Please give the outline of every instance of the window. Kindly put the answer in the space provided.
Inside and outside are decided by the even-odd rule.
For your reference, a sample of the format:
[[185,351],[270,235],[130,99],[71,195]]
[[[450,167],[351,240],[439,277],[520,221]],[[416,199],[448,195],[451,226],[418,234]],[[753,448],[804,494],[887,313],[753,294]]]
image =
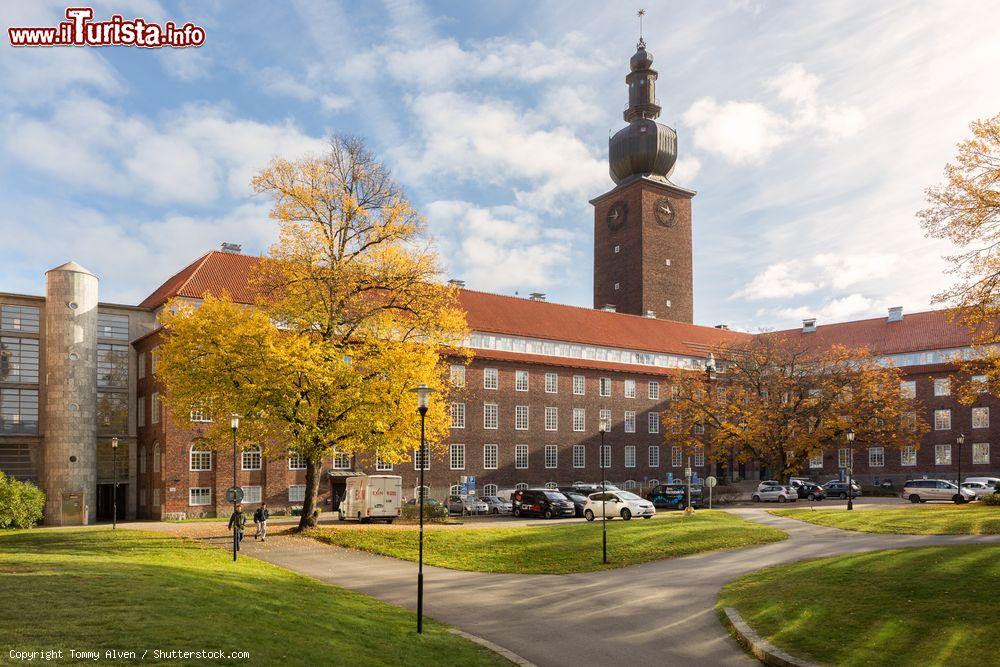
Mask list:
[[413,488],[413,496],[416,500],[422,497],[426,499],[430,497],[430,487],[426,486],[422,487],[418,486]]
[[393,463],[379,455],[376,455],[375,465],[376,471],[393,471]]
[[600,467],[605,468],[611,468],[611,445],[604,445],[601,449],[601,456]]
[[421,469],[426,470],[430,470],[430,457],[428,456],[425,458],[421,456],[421,449],[415,449],[413,454],[414,468],[416,471]]
[[212,470],[212,451],[204,445],[195,444],[190,447],[189,459],[190,457],[189,466],[190,471],[208,471]]
[[546,431],[557,431],[558,427],[558,407],[545,407],[544,420],[544,426]]
[[450,365],[450,380],[453,387],[465,387],[466,379],[465,373],[466,369],[464,365],[452,364],[454,365]]
[[649,412],[648,415],[648,432],[652,434],[659,433],[660,429],[660,416],[658,412]]
[[706,461],[706,457],[705,450],[703,446],[697,446],[694,451],[694,461],[693,465],[696,467],[703,467]]
[[128,394],[120,392],[107,392],[97,391],[97,424],[99,431],[110,433],[126,433],[128,424]]
[[305,456],[299,452],[294,451],[289,453],[288,460],[288,470],[305,470],[307,467]]
[[483,488],[483,495],[486,497],[496,496],[498,493],[498,486],[495,484],[486,484]]
[[623,490],[628,491],[633,491],[637,488],[637,483],[633,480],[626,480],[623,484]]
[[147,462],[146,447],[142,446],[139,450],[139,455],[138,472],[143,473],[147,472]]
[[[37,339],[13,337],[0,337],[0,382],[23,383],[37,383],[39,379],[39,343]],[[127,370],[126,373],[126,382],[124,386],[127,386]]]
[[210,487],[193,487],[189,489],[189,505],[194,506],[203,506],[211,504],[211,499],[212,491]]
[[451,405],[451,429],[465,429],[465,403],[453,402]]
[[304,502],[305,498],[305,485],[290,485],[288,488],[288,502]]
[[838,467],[841,468],[847,469],[852,467],[853,450],[850,448],[840,448],[838,451]]
[[161,406],[158,392],[154,392],[151,396],[150,409],[150,418],[151,424],[158,424],[161,416]]
[[464,470],[465,466],[465,444],[452,444],[450,447],[450,468],[453,470]]
[[335,450],[333,454],[332,468],[338,470],[349,470],[352,466],[352,458],[349,453],[341,452]]
[[599,381],[599,395],[602,397],[611,397],[611,379],[606,377],[602,377]]
[[868,463],[869,467],[884,467],[885,464],[884,447],[870,447],[868,451]]
[[122,340],[129,340],[128,315],[116,315],[98,312],[97,335],[100,338],[108,338]]
[[142,379],[145,378],[146,374],[145,353],[141,352],[137,354],[137,367],[138,379]]
[[551,482],[546,482],[544,485],[545,488],[551,490],[558,490],[558,483],[557,483],[553,481],[549,481]]
[[609,432],[612,428],[611,410],[607,409],[600,409],[599,412],[599,420],[607,423]]
[[624,433],[635,433],[636,425],[636,411],[624,411]]
[[934,396],[946,396],[950,395],[950,378],[936,378],[933,383],[934,391]]
[[498,389],[498,369],[494,368],[485,368],[483,372],[483,383],[484,389],[494,390]]
[[989,443],[973,443],[972,458],[972,463],[977,465],[982,464],[989,464]]
[[159,352],[157,349],[153,349],[150,354],[151,363],[150,365],[150,369],[154,376],[157,370],[158,366],[159,356]]
[[545,373],[545,393],[558,393],[558,375],[555,373]]
[[680,385],[670,385],[671,400],[675,400],[679,398],[681,393]]
[[585,431],[585,408],[573,408],[573,432],[581,432]]
[[152,503],[154,507],[159,507],[160,503],[160,494],[161,488],[153,488],[152,491]]
[[515,490],[525,490],[528,488],[528,484],[523,482],[515,484]]
[[209,411],[205,409],[204,403],[192,405],[189,416],[191,422],[212,422],[212,417]]
[[581,445],[573,445],[573,468],[585,468],[585,446]]
[[244,486],[242,489],[244,493],[243,503],[256,504],[261,502],[262,494],[262,486]]
[[40,309],[36,307],[15,305],[11,304],[0,305],[0,329],[7,330],[20,331],[28,333],[39,333],[39,319]]
[[557,468],[558,462],[558,449],[557,445],[546,445],[544,451],[544,462],[545,468],[550,469]]
[[900,393],[902,398],[908,399],[912,399],[916,398],[916,381],[900,381]]
[[484,403],[484,422],[483,429],[498,429],[498,405],[495,403]]
[[626,468],[634,468],[636,465],[636,447],[633,445],[626,445],[624,449],[624,464]]
[[949,409],[934,410],[934,426],[935,430],[951,430],[951,410]]
[[975,375],[970,378],[971,385],[975,385],[976,393],[984,393],[988,391],[988,383],[987,376],[983,375]]
[[498,444],[485,444],[483,454],[483,465],[484,469],[498,469]]
[[138,503],[140,507],[145,507],[147,504],[147,489],[140,489],[137,495],[138,497]]
[[145,396],[137,396],[137,427],[145,427]]
[[903,446],[900,451],[900,462],[901,466],[916,466],[917,461],[916,448],[913,446]]
[[681,446],[672,446],[671,449],[671,467],[680,467],[683,463],[683,452]]
[[943,445],[935,445],[935,465],[951,465],[952,461],[951,450],[951,445],[947,444]]
[[528,430],[529,426],[529,406],[515,406],[515,430]]
[[655,381],[650,381],[648,384],[648,398],[652,400],[659,400],[659,382]]
[[652,445],[648,447],[648,467],[655,468],[659,467],[660,463],[660,450],[659,446]]
[[252,445],[244,450],[241,454],[241,466],[242,470],[260,470],[262,462],[262,450],[260,445]]
[[0,433],[4,434],[27,433],[38,433],[38,390],[3,388],[0,392]]
[[817,451],[812,453],[809,459],[809,469],[823,469],[823,452]]
[[633,379],[626,379],[624,382],[624,392],[625,398],[636,398],[636,381]]
[[451,485],[449,488],[449,496],[461,496],[461,485]]
[[976,429],[979,428],[989,428],[989,407],[976,407],[972,409],[972,428]]
[[701,435],[705,433],[705,427],[703,423],[696,423],[693,427],[693,434],[697,435]]
[[529,457],[528,445],[523,444],[515,445],[515,468],[520,469],[528,469],[528,455]]
[[128,387],[129,373],[129,350],[128,345],[101,343],[97,343],[97,387],[110,387],[123,388]]
[[160,447],[158,443],[154,443],[153,450],[153,472],[158,474],[161,470],[161,462],[162,460]]
[[581,375],[573,375],[573,395],[585,395],[585,377]]
[[528,371],[522,370],[517,370],[515,373],[515,390],[518,391],[524,392],[529,390],[529,375]]

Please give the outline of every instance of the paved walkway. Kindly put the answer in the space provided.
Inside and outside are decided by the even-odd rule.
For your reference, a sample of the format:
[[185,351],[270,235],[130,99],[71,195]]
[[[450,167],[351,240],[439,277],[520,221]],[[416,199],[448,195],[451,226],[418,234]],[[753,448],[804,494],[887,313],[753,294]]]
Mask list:
[[[519,575],[473,573],[425,566],[425,615],[494,642],[542,666],[594,664],[737,665],[758,664],[738,647],[719,622],[713,609],[720,587],[745,573],[775,564],[823,556],[888,548],[970,543],[1000,543],[1000,536],[910,536],[855,533],[768,515],[765,509],[745,508],[730,511],[751,520],[777,527],[789,533],[789,540],[760,546],[652,562],[616,570],[566,575]],[[342,587],[352,589],[409,609],[415,609],[417,564],[327,545],[305,538],[278,535],[264,543],[254,542],[251,531],[242,553]]]

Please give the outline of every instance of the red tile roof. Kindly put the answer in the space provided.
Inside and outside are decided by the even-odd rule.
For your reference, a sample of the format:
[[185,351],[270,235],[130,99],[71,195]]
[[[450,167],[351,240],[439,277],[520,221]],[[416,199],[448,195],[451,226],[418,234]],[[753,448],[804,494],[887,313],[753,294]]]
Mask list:
[[230,252],[210,251],[187,266],[166,281],[141,303],[139,307],[155,309],[171,298],[178,297],[200,298],[207,293],[218,296],[227,291],[234,301],[241,303],[253,303],[254,295],[250,287],[250,281],[253,270],[259,262],[259,257]]

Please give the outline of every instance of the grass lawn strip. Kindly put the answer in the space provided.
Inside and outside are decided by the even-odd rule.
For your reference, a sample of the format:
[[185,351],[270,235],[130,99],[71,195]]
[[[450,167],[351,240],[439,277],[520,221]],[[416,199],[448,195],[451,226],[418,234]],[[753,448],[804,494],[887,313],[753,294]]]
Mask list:
[[996,612],[997,583],[1000,579],[1000,545],[960,545],[893,550],[832,557],[764,569],[743,577],[726,586],[720,594],[718,608],[735,607],[758,635],[798,658],[839,665],[946,665],[950,667],[981,665],[994,661],[1000,641],[1000,619]]
[[198,660],[210,664],[361,664],[370,665],[431,664],[510,665],[507,661],[463,638],[450,634],[446,626],[426,621],[422,637],[415,633],[415,614],[364,595],[333,587],[261,561],[242,556],[235,565],[227,551],[158,533],[104,530],[37,530],[0,533],[0,643],[6,659],[8,651],[60,649],[67,650],[101,650],[150,650],[145,662],[156,664],[152,650],[250,651],[250,660]]
[[[608,521],[609,565],[601,563],[601,522],[571,524],[489,529],[450,529],[425,532],[425,564],[453,569],[497,573],[563,574],[620,567],[703,552],[757,545],[786,539],[787,535],[780,530],[749,521],[723,511],[701,510],[691,517],[678,515],[647,520]],[[331,544],[413,561],[418,558],[418,531],[370,527],[364,530],[316,528],[306,533],[309,537]]]
[[830,509],[801,509],[771,510],[773,515],[796,519],[820,525],[854,531],[893,534],[961,534],[984,535],[1000,534],[1000,507],[971,504],[963,505],[919,505],[888,509],[871,509],[847,511],[842,508]]

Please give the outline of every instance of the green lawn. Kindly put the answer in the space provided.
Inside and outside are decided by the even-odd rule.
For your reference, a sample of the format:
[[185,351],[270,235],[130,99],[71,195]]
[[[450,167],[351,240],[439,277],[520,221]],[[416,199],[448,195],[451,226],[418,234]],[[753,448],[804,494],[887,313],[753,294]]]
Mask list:
[[809,522],[820,525],[863,532],[905,534],[1000,534],[1000,507],[975,504],[958,505],[949,504],[945,505],[912,505],[889,509],[871,509],[847,511],[842,508],[813,510],[809,509],[772,510],[771,514]]
[[[761,544],[786,539],[787,535],[779,530],[748,521],[726,512],[703,510],[690,517],[675,515],[648,520],[608,521],[609,565],[602,564],[600,522],[505,528],[463,528],[430,530],[425,532],[425,562],[431,565],[462,570],[505,573],[561,574],[619,567],[702,552]],[[314,529],[306,534],[327,543],[415,561],[418,556],[418,531],[410,529],[372,528],[362,529]]]
[[998,582],[1000,578],[1000,545],[964,545],[883,551],[819,559],[765,569],[738,579],[721,590],[718,607],[735,607],[754,630],[777,646],[798,657],[835,665],[945,665],[953,667],[995,664],[1000,643],[1000,617],[997,613]]
[[[448,633],[444,626],[434,623],[425,624],[423,637],[415,634],[415,614],[363,595],[336,588],[245,556],[234,565],[227,551],[156,533],[104,530],[37,530],[0,533],[0,663],[9,658],[9,650],[136,650],[149,650],[145,662],[166,663],[152,658],[154,649],[250,651],[250,660],[194,660],[200,664],[378,664],[463,664],[489,665],[510,664],[475,644]],[[192,660],[173,660],[171,664],[191,664]]]

